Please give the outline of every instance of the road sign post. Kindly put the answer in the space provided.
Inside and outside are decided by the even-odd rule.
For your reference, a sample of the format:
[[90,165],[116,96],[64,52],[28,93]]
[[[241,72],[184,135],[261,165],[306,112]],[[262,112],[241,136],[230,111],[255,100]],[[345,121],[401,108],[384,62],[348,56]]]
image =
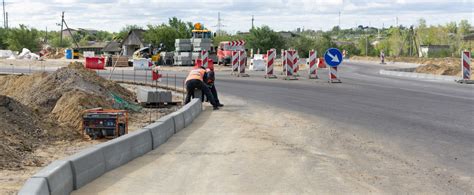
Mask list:
[[338,49],[334,48],[331,48],[327,50],[324,55],[324,60],[327,66],[329,66],[329,78],[328,82],[331,83],[341,83],[341,81],[338,77],[337,72],[337,67],[342,63],[343,57],[342,59],[342,54]]

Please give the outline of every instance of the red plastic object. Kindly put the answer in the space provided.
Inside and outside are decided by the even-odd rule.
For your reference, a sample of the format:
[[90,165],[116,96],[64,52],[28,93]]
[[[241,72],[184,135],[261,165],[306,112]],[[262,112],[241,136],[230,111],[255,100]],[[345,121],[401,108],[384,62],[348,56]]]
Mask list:
[[324,61],[324,58],[320,57],[322,58],[319,58],[319,61],[318,68],[326,68],[326,65]]
[[[194,68],[200,68],[202,65],[202,61],[201,59],[197,59],[195,60],[195,64]],[[214,69],[213,59],[212,61],[212,59],[208,59],[208,68],[212,70]]]
[[85,67],[88,69],[105,69],[105,58],[103,57],[86,57],[85,60]]

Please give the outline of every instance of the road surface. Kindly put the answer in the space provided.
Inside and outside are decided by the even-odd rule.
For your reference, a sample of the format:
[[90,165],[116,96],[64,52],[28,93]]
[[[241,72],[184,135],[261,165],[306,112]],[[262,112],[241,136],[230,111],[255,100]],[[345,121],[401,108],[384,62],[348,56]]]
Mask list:
[[[76,194],[95,192],[111,193],[113,189],[146,193],[160,192],[197,193],[221,192],[248,193],[270,192],[293,193],[314,193],[385,192],[474,193],[474,86],[457,84],[453,82],[427,81],[378,75],[381,65],[345,63],[340,69],[341,84],[327,84],[327,72],[321,71],[321,80],[302,79],[298,81],[266,80],[252,72],[250,79],[229,77],[229,72],[218,73],[217,85],[219,92],[225,96],[226,107],[221,111],[215,112],[206,111],[197,123],[174,137],[160,149],[107,174],[80,190]],[[244,139],[242,133],[250,135],[252,131],[264,139],[273,140],[274,148]],[[260,113],[264,117],[247,127],[248,117],[259,118],[250,113]],[[269,129],[265,128],[281,121],[290,123]],[[281,153],[281,145],[295,149],[287,153]],[[235,114],[241,118],[242,124],[232,118]],[[231,154],[214,156],[206,153],[215,151],[219,154]],[[125,79],[130,79],[132,73],[125,71]],[[230,122],[238,127],[221,126]],[[291,118],[300,122],[291,124]],[[125,185],[132,191],[119,187]],[[240,172],[245,176],[234,176]],[[135,183],[139,187],[128,187]],[[240,105],[234,102],[247,102]],[[182,72],[178,77],[183,79]],[[242,147],[247,150],[237,150]]]

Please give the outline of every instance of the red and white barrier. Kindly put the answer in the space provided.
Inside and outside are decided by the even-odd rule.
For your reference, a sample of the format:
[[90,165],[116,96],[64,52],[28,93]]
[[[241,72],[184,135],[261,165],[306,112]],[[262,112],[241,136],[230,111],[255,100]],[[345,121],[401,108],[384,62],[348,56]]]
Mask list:
[[238,72],[239,64],[239,52],[237,51],[232,51],[231,61],[232,67],[232,74],[236,74]]
[[334,83],[339,83],[341,82],[339,78],[338,77],[337,71],[337,67],[334,67],[328,66],[329,68],[329,81],[327,82]]
[[308,75],[309,79],[318,79],[317,70],[319,58],[317,61],[317,52],[313,50],[312,50],[310,51],[309,52],[309,71]]
[[295,51],[295,56],[293,60],[293,75],[295,76],[299,76],[298,72],[299,70],[299,56],[297,51]]
[[466,51],[462,52],[461,62],[462,68],[462,74],[463,80],[470,80],[471,78],[471,53],[469,51]]
[[267,58],[266,69],[266,73],[265,78],[277,78],[274,74],[274,64],[276,56],[276,51],[275,49],[271,49],[267,51]]
[[294,68],[295,58],[297,58],[297,52],[293,50],[290,50],[285,52],[286,54],[286,69],[285,74],[286,78],[284,79],[291,80],[295,80],[296,78],[294,75]]
[[286,50],[282,49],[281,51],[282,65],[282,69],[283,67],[282,71],[282,75],[285,75],[286,73]]
[[247,62],[247,56],[245,51],[239,51],[239,61],[238,72],[239,72],[238,76],[243,77],[248,77],[249,75],[245,73],[246,66]]
[[207,51],[206,50],[202,50],[201,53],[201,59],[203,63],[202,64],[203,67],[206,68],[207,68],[209,64],[208,63],[209,58],[208,55],[209,55]]
[[227,44],[230,46],[238,46],[245,45],[246,42],[243,40],[240,40],[236,41],[231,41]]

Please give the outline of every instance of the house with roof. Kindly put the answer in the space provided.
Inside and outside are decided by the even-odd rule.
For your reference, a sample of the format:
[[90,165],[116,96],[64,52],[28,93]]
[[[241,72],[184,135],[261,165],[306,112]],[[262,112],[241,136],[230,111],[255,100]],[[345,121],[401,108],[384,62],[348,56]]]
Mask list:
[[123,55],[126,56],[132,56],[134,52],[135,51],[148,45],[144,40],[144,33],[147,31],[140,29],[134,29],[130,31],[129,32],[128,34],[122,42],[121,45],[121,47],[123,51]]

